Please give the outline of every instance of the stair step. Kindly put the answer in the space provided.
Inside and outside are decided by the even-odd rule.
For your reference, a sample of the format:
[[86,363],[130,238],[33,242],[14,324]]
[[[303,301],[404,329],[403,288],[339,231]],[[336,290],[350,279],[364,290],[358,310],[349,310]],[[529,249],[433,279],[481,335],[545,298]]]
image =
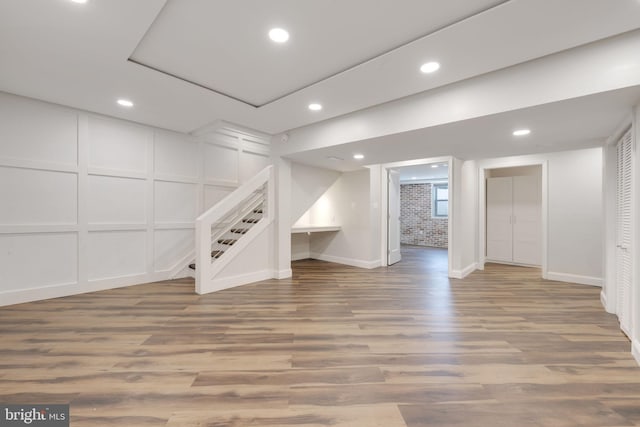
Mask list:
[[[224,254],[224,251],[219,250],[215,250],[211,252],[211,256],[213,259],[217,259],[218,258]],[[188,267],[193,270],[196,270],[196,265],[195,263],[191,263]]]
[[261,219],[251,218],[246,218],[242,220],[242,222],[247,223],[254,224],[259,222],[260,220]]
[[229,245],[229,246],[232,245],[238,241],[235,239],[219,239],[217,242],[220,244]]
[[245,234],[247,233],[249,229],[245,228],[235,228],[230,230],[232,233],[239,234]]
[[263,210],[261,209],[255,209],[254,208],[253,213],[262,214],[263,214]]
[[219,258],[223,253],[224,255],[224,251],[219,250],[215,250],[211,252],[211,257],[215,259]]

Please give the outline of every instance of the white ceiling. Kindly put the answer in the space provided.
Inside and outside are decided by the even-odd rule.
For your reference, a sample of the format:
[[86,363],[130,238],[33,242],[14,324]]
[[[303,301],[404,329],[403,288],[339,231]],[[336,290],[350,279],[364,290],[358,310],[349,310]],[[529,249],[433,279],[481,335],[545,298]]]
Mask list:
[[[640,28],[640,0],[378,0],[326,0],[314,2],[299,0],[91,0],[83,6],[67,0],[0,0],[0,90],[182,132],[191,132],[221,120],[273,134],[316,123],[437,88],[446,89],[448,85]],[[600,144],[639,97],[637,87],[496,115],[297,154],[291,157],[310,164],[345,170],[360,166],[350,160],[354,150],[366,152],[365,163],[407,159],[425,152],[466,158],[555,150]],[[529,139],[517,142],[503,132],[513,121],[526,116],[541,127]],[[288,28],[292,38],[286,45],[273,45],[265,34],[273,25]],[[417,71],[424,61],[439,60],[443,68],[430,76]],[[125,110],[114,103],[121,96],[135,101],[135,108]],[[306,107],[312,101],[324,104],[322,112],[310,112]],[[327,155],[343,157],[345,162],[327,161]]]
[[[640,86],[636,86],[528,108],[401,133],[287,155],[291,159],[300,163],[344,171],[352,171],[369,164],[381,164],[412,159],[432,158],[451,155],[463,159],[477,159],[568,150],[600,146],[615,132],[616,128],[640,100]],[[521,127],[531,128],[533,133],[524,137],[513,137],[512,131]],[[352,158],[355,153],[361,153],[366,157],[359,161]],[[328,158],[332,155],[345,160],[339,162]]]
[[403,183],[409,183],[430,180],[444,180],[448,179],[448,164],[441,162],[435,162],[431,163],[427,163],[393,168],[400,173],[400,181]]
[[[401,1],[341,0],[306,1],[294,0],[268,1],[221,1],[201,0],[181,1],[169,0],[131,56],[137,62],[185,79],[255,106],[265,105],[345,71],[433,32],[505,1],[501,0],[451,0],[445,1],[405,0]],[[287,28],[291,36],[290,42],[283,44],[272,43],[266,36],[269,30],[275,27]]]

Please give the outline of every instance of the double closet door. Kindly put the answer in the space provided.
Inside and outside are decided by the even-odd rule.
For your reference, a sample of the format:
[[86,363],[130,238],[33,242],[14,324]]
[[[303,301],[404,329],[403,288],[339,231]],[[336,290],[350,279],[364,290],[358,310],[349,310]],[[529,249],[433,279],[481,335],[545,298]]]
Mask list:
[[486,257],[488,261],[494,261],[537,266],[541,264],[541,183],[539,178],[535,176],[515,176],[511,177],[503,177],[487,178],[486,197]]

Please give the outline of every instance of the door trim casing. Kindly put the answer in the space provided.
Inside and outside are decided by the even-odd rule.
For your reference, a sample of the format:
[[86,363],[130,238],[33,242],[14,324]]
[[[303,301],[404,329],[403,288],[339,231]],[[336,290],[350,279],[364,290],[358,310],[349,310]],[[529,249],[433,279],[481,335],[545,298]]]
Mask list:
[[[400,197],[400,172],[394,169],[386,169],[387,173],[387,243],[388,247],[387,254],[387,265],[392,265],[400,261],[401,261],[401,242],[400,205],[401,202]],[[397,227],[397,234],[398,232],[397,241],[398,246],[397,249],[397,260],[392,259],[392,255],[395,251],[395,247],[391,247],[391,238],[392,221],[390,221],[391,217],[392,207],[390,201],[392,178],[395,174],[397,178],[397,206],[394,207],[394,213],[398,214]],[[396,208],[398,212],[395,212]]]
[[[453,225],[455,216],[453,207],[455,203],[455,197],[452,190],[453,186],[458,184],[453,181],[453,156],[436,157],[395,162],[381,165],[380,181],[380,205],[388,208],[388,178],[388,170],[405,166],[409,166],[433,163],[448,163],[449,199],[448,238],[447,258],[448,256],[448,277],[454,277],[453,270],[453,255],[455,246]],[[387,239],[388,219],[386,214],[382,214],[380,218],[381,245],[380,250],[381,266],[387,266],[387,259],[388,243]]]
[[541,197],[541,212],[542,216],[541,221],[542,236],[541,243],[542,250],[541,259],[541,271],[543,280],[548,278],[548,160],[532,161],[524,160],[518,161],[499,159],[490,164],[486,164],[478,168],[478,246],[477,250],[478,258],[478,269],[483,270],[486,262],[487,262],[485,249],[486,245],[486,188],[485,184],[488,170],[492,169],[510,167],[535,166],[541,166],[542,170]]

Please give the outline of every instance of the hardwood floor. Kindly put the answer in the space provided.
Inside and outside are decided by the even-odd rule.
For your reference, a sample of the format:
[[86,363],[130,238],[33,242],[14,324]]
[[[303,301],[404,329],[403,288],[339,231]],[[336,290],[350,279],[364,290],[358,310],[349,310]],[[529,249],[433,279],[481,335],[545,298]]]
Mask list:
[[538,270],[493,264],[461,281],[446,278],[446,251],[405,247],[402,262],[391,267],[367,270],[310,260],[295,262],[292,280],[268,281],[202,296],[194,295],[192,280],[163,282],[0,308],[0,403],[71,403],[71,426],[347,426],[351,427],[488,426],[640,426],[640,369],[631,357],[629,342],[619,331],[616,319],[599,306],[599,288],[540,280]]

